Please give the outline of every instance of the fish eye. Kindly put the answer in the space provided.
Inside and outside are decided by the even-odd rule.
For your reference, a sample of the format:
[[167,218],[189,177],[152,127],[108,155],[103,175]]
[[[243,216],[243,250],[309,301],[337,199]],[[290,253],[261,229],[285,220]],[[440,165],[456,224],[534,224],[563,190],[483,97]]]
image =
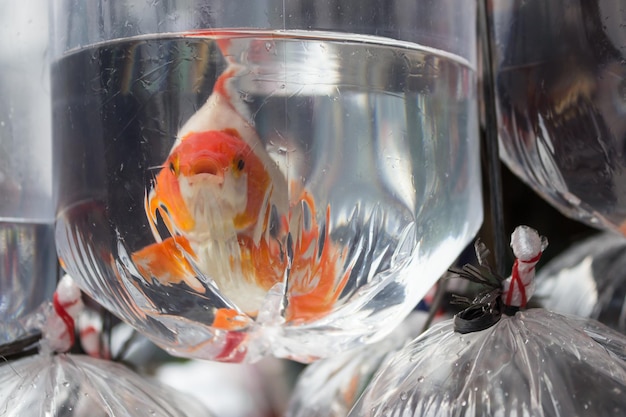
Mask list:
[[236,164],[238,170],[241,171],[244,169],[245,165],[245,163],[243,159],[239,159],[237,162],[237,166]]

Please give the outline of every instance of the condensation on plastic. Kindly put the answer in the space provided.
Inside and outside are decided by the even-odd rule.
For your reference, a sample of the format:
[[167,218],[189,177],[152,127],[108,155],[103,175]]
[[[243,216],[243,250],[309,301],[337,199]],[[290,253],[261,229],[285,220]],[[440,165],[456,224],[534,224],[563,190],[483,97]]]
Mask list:
[[602,233],[577,243],[542,267],[537,275],[535,299],[545,308],[558,312],[596,319],[606,325],[622,333],[626,333],[626,237],[613,233]]
[[286,417],[345,417],[365,388],[383,361],[390,355],[419,334],[426,320],[427,312],[414,312],[397,327],[389,336],[378,342],[370,345],[366,345],[316,362],[308,366],[299,376],[287,407]]
[[555,417],[624,415],[626,411],[626,364],[623,360],[626,349],[626,337],[594,321],[565,316],[542,309],[533,309],[517,313],[514,317],[505,316],[495,325],[483,331],[466,334],[454,333],[452,320],[439,323],[390,358],[381,368],[350,413],[348,417],[379,416],[410,417],[450,416],[461,417],[514,416]]
[[109,416],[124,417],[208,417],[213,415],[198,400],[184,396],[171,388],[142,377],[117,363],[91,358],[87,356],[63,354],[55,355],[40,354],[0,364],[0,414],[4,417],[31,417],[46,416],[91,417]]
[[498,105],[498,119],[502,158],[514,173],[530,185],[544,198],[566,215],[595,227],[626,231],[626,182],[622,179],[626,161],[622,156],[626,145],[626,53],[623,47],[626,42],[626,14],[621,0],[594,0],[584,1],[558,0],[547,2],[543,0],[493,0],[492,5],[495,83]]

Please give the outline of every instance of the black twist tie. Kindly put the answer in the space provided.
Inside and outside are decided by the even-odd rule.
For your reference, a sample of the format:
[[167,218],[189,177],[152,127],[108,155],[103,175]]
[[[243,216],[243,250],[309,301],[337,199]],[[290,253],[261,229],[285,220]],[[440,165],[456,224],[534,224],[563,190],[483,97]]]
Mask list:
[[515,316],[516,313],[522,310],[521,309],[521,308],[517,306],[505,305],[504,304],[502,311],[502,313],[508,316]]
[[41,332],[37,332],[29,335],[8,343],[0,345],[0,358],[7,361],[18,359],[23,357],[37,354],[39,351],[39,346],[38,342],[41,340],[42,336]]
[[481,331],[491,327],[497,323],[500,319],[502,314],[500,310],[489,304],[474,304],[454,316],[454,331],[463,334],[471,333]]

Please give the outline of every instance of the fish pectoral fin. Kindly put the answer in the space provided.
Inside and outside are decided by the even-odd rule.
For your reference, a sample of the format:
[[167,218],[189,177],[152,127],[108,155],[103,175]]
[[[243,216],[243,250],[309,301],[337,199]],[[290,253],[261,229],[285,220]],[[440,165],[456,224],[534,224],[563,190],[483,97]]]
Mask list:
[[172,285],[179,284],[183,282],[196,292],[201,293],[205,293],[206,289],[202,282],[198,279],[195,270],[188,259],[189,256],[193,257],[194,255],[187,240],[182,237],[179,236],[175,237],[170,237],[162,241],[147,246],[131,255],[131,258],[143,278],[147,281],[155,279],[162,285]]
[[242,313],[237,310],[230,308],[220,308],[216,310],[212,326],[224,330],[232,331],[236,330],[240,330],[245,327],[249,325],[252,321],[249,317]]

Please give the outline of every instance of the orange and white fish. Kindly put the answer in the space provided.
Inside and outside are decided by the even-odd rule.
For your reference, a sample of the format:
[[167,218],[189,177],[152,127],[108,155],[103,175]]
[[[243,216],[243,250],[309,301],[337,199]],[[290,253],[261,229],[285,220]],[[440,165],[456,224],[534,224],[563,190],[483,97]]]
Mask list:
[[[245,327],[255,315],[272,287],[288,279],[285,318],[288,322],[308,322],[322,317],[331,311],[347,282],[350,270],[344,270],[345,252],[339,250],[329,237],[330,207],[326,208],[326,217],[321,230],[315,216],[316,208],[312,196],[304,192],[290,205],[287,180],[275,161],[270,157],[259,137],[233,84],[245,69],[232,62],[218,79],[209,99],[183,126],[146,199],[146,214],[157,242],[134,253],[132,259],[143,277],[148,280],[155,279],[163,285],[184,283],[197,292],[205,292],[208,285],[215,285],[219,291],[235,308],[217,310],[213,327],[233,330]],[[164,223],[169,233],[168,237],[162,238],[157,227],[160,220]]]
[[[282,240],[270,223],[276,206],[273,197],[275,186],[262,162],[233,129],[188,134],[171,152],[146,201],[146,210],[156,238],[159,243],[143,250],[135,258],[137,265],[163,283],[184,282],[196,291],[205,292],[204,284],[196,277],[200,274],[211,277],[221,291],[235,304],[245,311],[256,311],[268,289],[281,280],[286,263]],[[162,241],[156,227],[159,216],[163,219],[171,236]]]

